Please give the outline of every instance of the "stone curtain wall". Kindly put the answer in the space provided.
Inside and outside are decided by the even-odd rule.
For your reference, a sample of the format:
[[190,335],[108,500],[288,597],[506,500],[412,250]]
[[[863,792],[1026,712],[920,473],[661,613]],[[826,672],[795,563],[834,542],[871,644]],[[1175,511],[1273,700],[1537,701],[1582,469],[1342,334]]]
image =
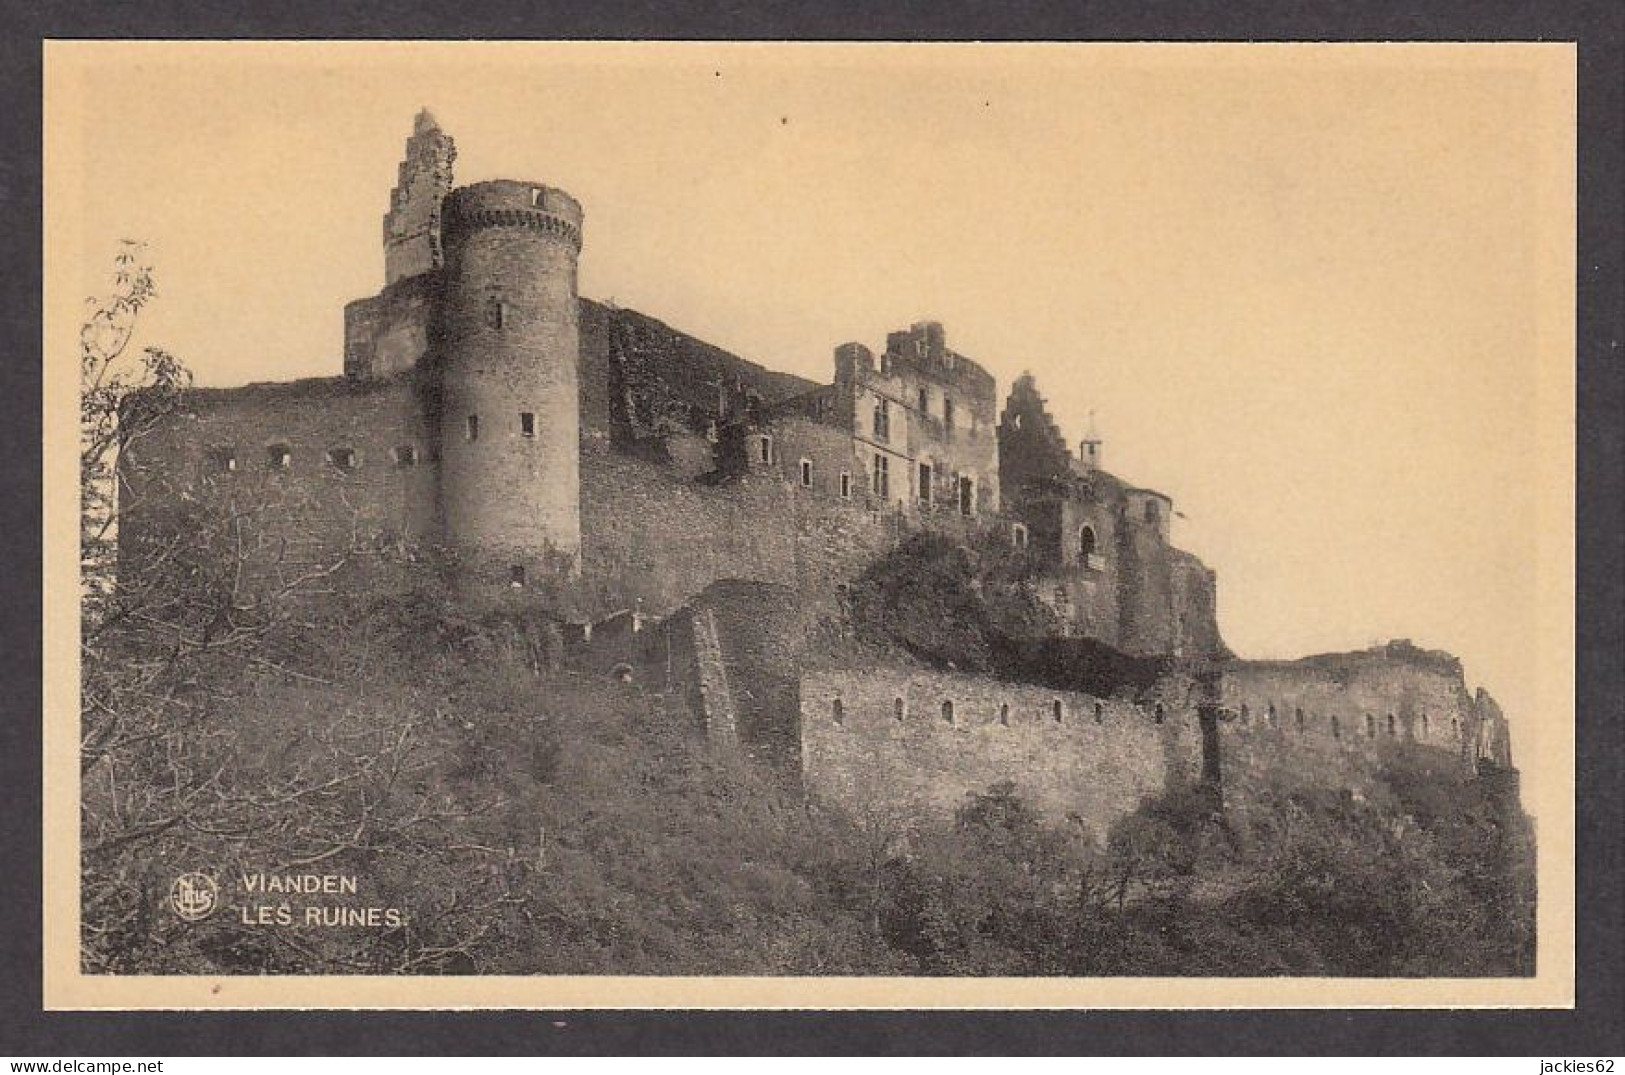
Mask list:
[[[1201,732],[1194,709],[1167,709],[1160,725],[1153,710],[1119,701],[930,671],[881,668],[809,671],[800,678],[800,714],[803,780],[810,796],[863,817],[879,812],[949,819],[968,796],[1006,779],[1053,822],[1075,816],[1102,840],[1113,823],[1170,786],[1197,781],[1201,772]],[[952,720],[943,716],[943,702],[952,702]],[[896,716],[896,699],[904,700],[902,720]],[[1055,720],[1054,703],[1061,701],[1061,721]]]
[[[1171,679],[1161,685],[1163,721],[1158,725],[1154,701],[1137,704],[924,670],[881,667],[814,670],[801,676],[799,706],[803,780],[810,796],[861,817],[889,815],[949,820],[968,795],[1007,779],[1053,823],[1074,814],[1100,837],[1147,796],[1201,778],[1204,736],[1194,705],[1200,691]],[[1234,662],[1222,676],[1220,717],[1209,735],[1214,772],[1227,809],[1247,811],[1269,786],[1326,787],[1364,796],[1377,788],[1383,766],[1398,752],[1425,750],[1450,761],[1463,781],[1482,771],[1511,774],[1510,758],[1476,758],[1474,747],[1500,729],[1481,729],[1488,707],[1469,698],[1452,659],[1386,646],[1374,651],[1285,662]]]
[[[122,548],[136,550],[169,508],[189,497],[211,506],[246,512],[253,560],[273,573],[295,575],[311,565],[328,562],[352,547],[370,548],[427,532],[433,525],[434,469],[429,463],[412,388],[402,380],[357,382],[336,378],[222,390],[198,389],[188,394],[182,407],[154,433],[124,453],[119,465],[129,493]],[[349,451],[351,467],[342,467],[328,453]],[[272,451],[287,449],[286,467],[275,465]],[[397,461],[397,449],[411,448],[411,465]]]

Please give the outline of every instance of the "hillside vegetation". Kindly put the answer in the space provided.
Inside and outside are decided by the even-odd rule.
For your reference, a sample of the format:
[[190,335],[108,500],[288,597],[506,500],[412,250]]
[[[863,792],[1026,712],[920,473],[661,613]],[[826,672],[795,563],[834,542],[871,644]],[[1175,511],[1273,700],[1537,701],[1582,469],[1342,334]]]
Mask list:
[[[1477,786],[1438,770],[1394,771],[1382,801],[1356,802],[1337,792],[1282,791],[1244,821],[1224,817],[1201,788],[1146,803],[1099,847],[1075,827],[1048,825],[1005,784],[968,799],[953,826],[909,830],[893,817],[846,818],[810,806],[771,774],[711,752],[677,695],[539,657],[512,621],[470,621],[432,592],[283,611],[260,622],[238,611],[221,647],[196,651],[155,681],[162,705],[129,694],[131,678],[175,657],[160,631],[112,628],[86,667],[87,699],[141,718],[88,757],[85,779],[85,969],[117,973],[429,973],[1187,975],[1191,974],[1464,975],[1527,973],[1533,968],[1529,882],[1510,870],[1509,840]],[[327,928],[243,923],[243,904],[392,906],[407,913],[401,926]],[[358,879],[354,898],[247,896],[235,878],[256,872],[342,874]],[[165,906],[171,881],[191,869],[217,877],[226,907],[201,922],[183,922]]]

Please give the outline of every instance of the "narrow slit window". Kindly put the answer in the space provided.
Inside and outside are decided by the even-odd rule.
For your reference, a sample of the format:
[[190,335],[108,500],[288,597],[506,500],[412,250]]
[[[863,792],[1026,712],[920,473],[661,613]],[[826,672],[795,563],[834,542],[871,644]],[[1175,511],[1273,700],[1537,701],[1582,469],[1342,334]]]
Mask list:
[[1029,536],[1027,528],[1024,524],[1017,523],[1012,526],[1012,538],[1014,546],[1018,549],[1026,549],[1028,545]]
[[763,464],[769,464],[772,460],[772,438],[765,436],[758,438],[758,455],[759,461]]
[[1306,724],[1305,714],[1302,708],[1295,708],[1295,723],[1296,729],[1300,734],[1304,731]]
[[905,700],[900,695],[894,699],[894,704],[893,711],[895,720],[900,722],[904,719],[906,712]]
[[922,387],[918,391],[918,409],[924,414],[929,414],[929,397],[928,390]]
[[355,469],[357,463],[355,451],[351,448],[344,447],[330,449],[327,454],[328,463],[339,470],[346,471]]
[[1397,724],[1395,714],[1389,713],[1386,717],[1386,727],[1387,735],[1391,738],[1396,737],[1397,733]]
[[945,722],[952,723],[954,719],[954,703],[950,700],[944,700],[941,705],[941,712],[942,718]]
[[946,430],[950,431],[954,428],[955,414],[954,404],[952,399],[945,396],[943,406],[944,406],[943,417],[944,425]]
[[479,419],[477,414],[468,414],[465,420],[465,438],[467,442],[472,443],[477,441],[479,436]]
[[1103,722],[1104,709],[1102,703],[1097,701],[1093,706],[1093,713],[1094,721],[1097,725]]
[[414,445],[402,445],[394,449],[394,462],[398,468],[409,468],[417,465],[417,451]]
[[510,587],[514,589],[523,589],[526,584],[526,568],[522,565],[511,565],[509,571],[509,579]]
[[1154,717],[1155,723],[1160,724],[1164,723],[1165,717],[1165,709],[1163,703],[1157,703],[1154,710]]
[[842,499],[850,499],[851,495],[851,476],[849,472],[841,472],[839,482],[839,492]]
[[1001,703],[999,711],[999,723],[1003,726],[1008,726],[1009,722],[1009,707],[1008,703]]
[[1376,724],[1375,717],[1371,714],[1367,713],[1365,716],[1365,725],[1366,733],[1368,738],[1375,738],[1376,732]]
[[844,723],[844,707],[842,699],[838,696],[832,700],[831,707],[832,717],[835,723]]
[[802,458],[799,465],[800,483],[803,487],[809,488],[813,485],[812,474],[812,464],[810,460]]
[[1052,703],[1051,711],[1053,720],[1057,723],[1062,723],[1064,716],[1064,709],[1063,702],[1059,699],[1055,699]]
[[522,436],[526,438],[534,438],[536,430],[535,416],[533,412],[521,412],[520,417],[520,431]]
[[267,448],[266,455],[267,466],[274,470],[288,470],[291,465],[291,450],[287,444],[273,444]]
[[967,517],[973,515],[975,502],[974,489],[974,480],[969,477],[960,477],[958,485],[958,494],[960,514]]
[[1341,729],[1340,720],[1335,714],[1331,718],[1331,731],[1334,739],[1341,739]]

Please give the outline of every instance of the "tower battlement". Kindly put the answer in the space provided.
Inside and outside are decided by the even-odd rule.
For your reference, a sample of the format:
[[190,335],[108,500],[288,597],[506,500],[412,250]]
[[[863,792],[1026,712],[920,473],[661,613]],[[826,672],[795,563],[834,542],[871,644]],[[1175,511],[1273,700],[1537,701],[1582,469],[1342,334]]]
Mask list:
[[496,179],[455,189],[446,199],[442,211],[442,227],[446,242],[477,228],[522,228],[563,241],[579,253],[582,246],[583,212],[579,202],[564,191],[538,183]]

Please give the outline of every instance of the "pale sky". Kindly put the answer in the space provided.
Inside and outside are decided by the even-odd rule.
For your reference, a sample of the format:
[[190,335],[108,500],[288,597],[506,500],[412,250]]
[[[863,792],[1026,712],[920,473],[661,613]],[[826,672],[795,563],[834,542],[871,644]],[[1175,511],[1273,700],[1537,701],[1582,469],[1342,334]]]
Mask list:
[[1175,539],[1218,571],[1221,630],[1242,657],[1296,656],[1403,637],[1462,656],[1470,686],[1486,685],[1509,710],[1516,757],[1527,766],[1556,665],[1536,668],[1537,642],[1573,622],[1539,607],[1564,580],[1535,571],[1536,558],[1570,548],[1572,411],[1572,48],[1565,46],[1221,47],[1200,46],[108,45],[63,48],[49,54],[51,130],[84,164],[47,188],[51,211],[71,215],[78,242],[46,250],[52,279],[91,294],[120,236],[149,242],[161,291],[141,337],[178,353],[207,385],[340,373],[343,304],[382,286],[381,220],[415,111],[427,104],[458,144],[457,183],[507,176],[564,187],[586,207],[582,294],[636,308],[762,364],[827,382],[833,346],[852,338],[879,347],[887,331],[926,317],[944,321],[950,346],[987,366],[1004,394],[1020,371],[1033,371],[1072,447],[1095,411],[1110,471],[1174,497]]

